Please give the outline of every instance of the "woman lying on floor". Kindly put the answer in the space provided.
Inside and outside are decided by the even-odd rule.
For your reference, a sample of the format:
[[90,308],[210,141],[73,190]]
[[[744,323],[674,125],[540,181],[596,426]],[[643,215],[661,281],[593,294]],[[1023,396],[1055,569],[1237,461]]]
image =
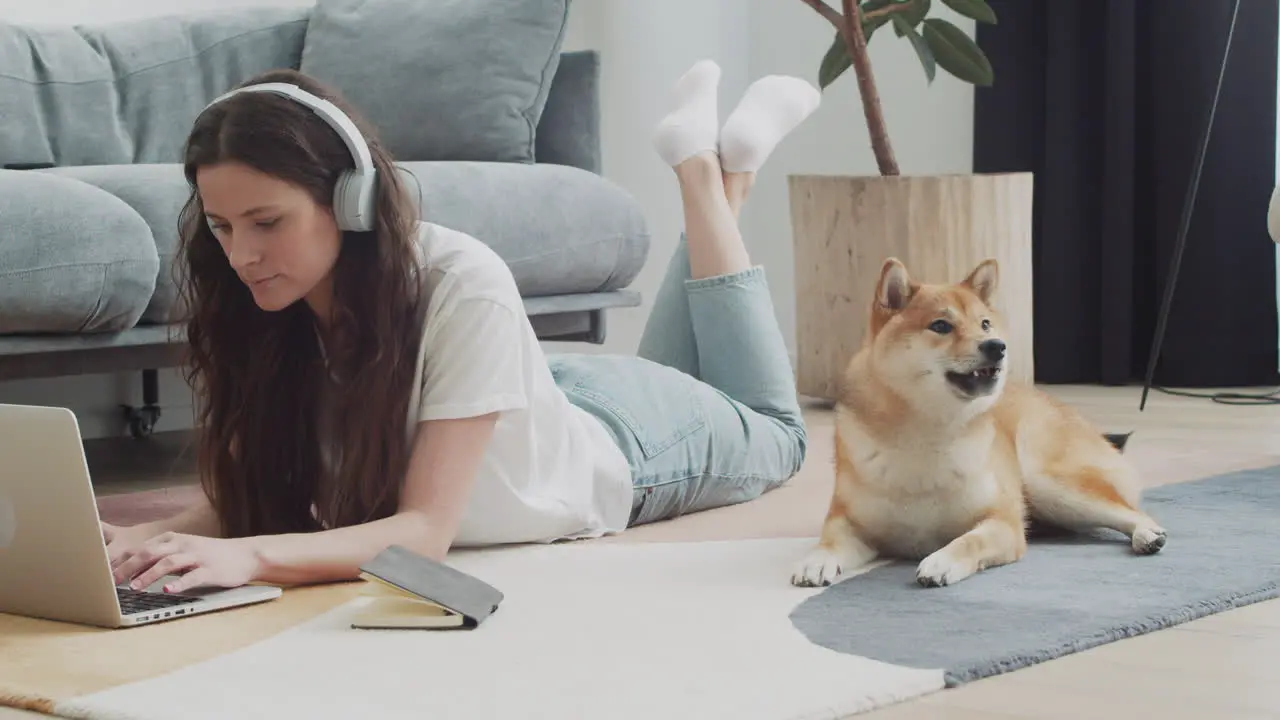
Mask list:
[[[295,71],[272,71],[212,104],[197,120],[186,147],[185,172],[194,192],[181,217],[181,262],[191,355],[190,376],[200,408],[199,472],[206,501],[170,519],[129,527],[103,526],[117,582],[144,588],[167,574],[180,576],[166,591],[261,582],[288,584],[353,579],[362,563],[394,543],[441,560],[451,547],[596,538],[631,526],[756,498],[794,476],[805,458],[806,436],[791,369],[761,267],[751,265],[736,222],[757,170],[780,140],[819,106],[819,91],[800,79],[772,75],[753,84],[721,127],[716,107],[720,68],[702,60],[681,77],[674,88],[674,106],[652,135],[656,151],[673,169],[683,201],[685,227],[634,357],[543,354],[507,264],[480,240],[421,220],[386,151],[331,91]],[[363,194],[360,178],[338,179],[366,149],[376,177]],[[308,108],[315,95],[335,103],[319,113]],[[350,146],[331,125],[346,123]]]

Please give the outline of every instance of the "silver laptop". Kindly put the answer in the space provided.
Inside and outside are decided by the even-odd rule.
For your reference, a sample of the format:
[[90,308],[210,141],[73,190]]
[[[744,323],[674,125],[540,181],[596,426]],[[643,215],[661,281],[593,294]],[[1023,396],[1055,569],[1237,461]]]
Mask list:
[[115,586],[76,416],[66,408],[0,404],[0,612],[111,628],[135,626],[174,619],[280,598],[281,588],[251,584],[234,589],[200,588],[180,593],[162,593],[165,577],[141,592]]

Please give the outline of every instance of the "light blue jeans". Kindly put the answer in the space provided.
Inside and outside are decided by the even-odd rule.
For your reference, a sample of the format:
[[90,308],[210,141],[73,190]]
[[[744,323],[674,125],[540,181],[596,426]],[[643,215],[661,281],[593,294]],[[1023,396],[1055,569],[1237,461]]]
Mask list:
[[686,239],[682,236],[660,287],[635,356],[559,354],[550,357],[552,374],[571,402],[598,417],[611,432],[631,466],[635,491],[630,525],[638,525],[751,500],[783,484],[799,470],[806,454],[807,435],[796,393],[794,377],[762,268],[691,281]]

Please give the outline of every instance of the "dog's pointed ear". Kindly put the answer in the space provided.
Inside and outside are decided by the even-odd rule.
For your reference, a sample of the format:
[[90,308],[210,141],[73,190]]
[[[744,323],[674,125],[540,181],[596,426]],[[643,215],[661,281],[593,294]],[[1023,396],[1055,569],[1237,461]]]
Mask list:
[[993,258],[989,258],[978,265],[962,283],[977,294],[987,304],[995,294],[998,286],[999,276],[999,269],[998,262]]
[[884,263],[881,270],[876,293],[877,303],[882,307],[893,312],[897,312],[905,308],[918,287],[912,281],[904,264],[896,258],[890,257]]

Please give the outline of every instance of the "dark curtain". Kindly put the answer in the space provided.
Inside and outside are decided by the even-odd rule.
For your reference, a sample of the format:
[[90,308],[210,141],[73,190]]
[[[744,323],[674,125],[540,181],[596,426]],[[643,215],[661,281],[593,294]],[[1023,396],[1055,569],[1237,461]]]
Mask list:
[[[1035,175],[1034,250],[1034,351],[1038,382],[1125,384],[1143,379],[1200,136],[1207,120],[1233,8],[1233,0],[988,0],[1000,22],[978,27],[977,40],[995,68],[995,84],[975,91],[974,172],[1032,171]],[[1266,231],[1267,204],[1276,181],[1277,0],[1242,0],[1155,382],[1159,385],[1190,387],[1278,384],[1276,250]]]

